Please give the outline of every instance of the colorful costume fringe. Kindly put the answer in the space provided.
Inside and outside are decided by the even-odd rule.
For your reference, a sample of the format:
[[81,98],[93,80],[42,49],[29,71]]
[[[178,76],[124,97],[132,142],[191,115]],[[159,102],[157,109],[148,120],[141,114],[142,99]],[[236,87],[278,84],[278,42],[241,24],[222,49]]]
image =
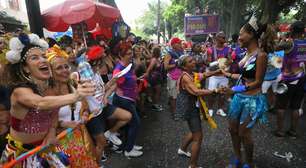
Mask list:
[[[56,151],[54,147],[49,147],[47,150],[41,151],[27,157],[21,161],[20,162],[16,162],[16,164],[7,167],[15,166],[13,167],[18,168],[28,168],[32,167],[39,168],[49,167],[54,168],[64,168],[69,167],[69,163],[68,156],[63,153],[64,152]],[[13,139],[10,135],[7,136],[9,142],[7,145],[5,150],[2,155],[0,162],[3,163],[7,163],[13,161],[14,161],[19,157],[25,153],[29,152],[30,151],[24,148],[22,143]]]
[[86,127],[82,124],[75,128],[73,132],[67,134],[63,139],[59,141],[59,145],[56,147],[58,151],[62,151],[69,156],[69,160],[70,162],[71,168],[80,168],[84,167],[85,168],[94,168],[98,167],[97,163],[93,154],[93,149],[94,149],[92,140],[91,140],[90,136],[87,131]]
[[91,147],[92,143],[88,133],[87,132],[84,125],[80,125],[80,126],[74,129],[69,128],[59,134],[57,138],[59,141],[59,145],[55,146],[38,146],[31,150],[24,149],[22,143],[14,140],[9,136],[8,138],[10,142],[15,142],[7,145],[5,150],[2,155],[0,162],[1,164],[5,164],[3,168],[9,168],[13,167],[22,168],[30,168],[28,167],[43,168],[47,167],[50,168],[65,168],[69,167],[74,168],[84,167],[89,168],[97,168],[98,166],[94,158],[92,151],[93,148]]

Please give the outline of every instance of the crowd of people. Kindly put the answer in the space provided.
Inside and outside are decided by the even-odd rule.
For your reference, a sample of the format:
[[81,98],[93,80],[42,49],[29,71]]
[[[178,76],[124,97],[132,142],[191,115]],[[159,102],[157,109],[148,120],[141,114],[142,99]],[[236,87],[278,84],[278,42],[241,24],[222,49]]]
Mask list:
[[[203,137],[202,133],[201,114],[199,108],[199,97],[203,97],[207,102],[210,118],[215,114],[229,118],[229,129],[235,157],[230,162],[230,167],[254,168],[253,156],[254,144],[252,137],[252,129],[257,121],[266,122],[265,112],[275,110],[277,117],[277,127],[274,135],[278,137],[290,136],[297,139],[297,125],[304,99],[305,79],[306,44],[304,23],[298,21],[292,24],[290,35],[287,39],[278,39],[274,26],[267,24],[259,24],[254,16],[243,26],[238,34],[233,34],[229,43],[223,31],[209,37],[205,42],[189,44],[176,37],[171,39],[168,44],[160,45],[153,42],[144,40],[132,34],[124,39],[107,39],[89,34],[86,43],[76,41],[67,35],[58,40],[50,38],[42,39],[34,34],[28,34],[21,31],[13,34],[2,33],[0,37],[0,91],[1,95],[0,104],[1,164],[8,163],[24,153],[42,144],[56,146],[58,142],[56,135],[68,128],[79,129],[87,138],[82,140],[81,148],[93,156],[94,165],[102,168],[107,158],[104,151],[107,147],[127,157],[141,157],[143,147],[136,143],[142,118],[147,117],[147,108],[160,112],[167,112],[160,102],[163,85],[167,87],[168,105],[174,121],[180,122],[180,118],[187,121],[190,132],[184,136],[178,151],[179,155],[190,157],[189,168],[196,168]],[[48,165],[59,167],[66,165],[70,157],[78,157],[77,150],[71,153],[50,147],[50,149],[30,156],[20,163],[21,167],[37,165]],[[291,127],[285,133],[284,122],[284,114],[287,109],[292,110]],[[88,160],[73,162],[69,165],[77,166],[89,164]],[[198,87],[195,82],[195,72],[200,79],[202,87]],[[98,105],[93,111],[91,98]],[[88,73],[90,78],[84,78],[84,73]],[[241,145],[246,156],[242,157]],[[187,151],[191,144],[191,152]]]

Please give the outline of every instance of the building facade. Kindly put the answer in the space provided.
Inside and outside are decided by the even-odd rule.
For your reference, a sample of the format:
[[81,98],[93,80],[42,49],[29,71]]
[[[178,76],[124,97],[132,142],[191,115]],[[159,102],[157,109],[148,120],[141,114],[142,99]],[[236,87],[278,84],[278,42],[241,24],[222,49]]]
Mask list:
[[24,12],[25,7],[24,3],[22,3],[20,2],[24,0],[0,0],[0,6],[1,18],[0,23],[2,23],[6,29],[12,29],[10,28],[15,26],[13,25],[27,25],[28,23],[28,18],[26,12]]

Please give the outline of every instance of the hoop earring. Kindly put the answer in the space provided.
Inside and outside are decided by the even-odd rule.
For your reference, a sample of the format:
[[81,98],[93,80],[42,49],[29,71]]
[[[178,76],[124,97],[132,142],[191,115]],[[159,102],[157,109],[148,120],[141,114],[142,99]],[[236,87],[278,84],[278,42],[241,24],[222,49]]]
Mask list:
[[28,81],[29,82],[33,82],[33,81],[30,75],[26,75],[23,71],[21,73],[22,77]]
[[33,81],[31,77],[28,75],[26,75],[21,65],[19,67],[19,71],[18,76],[22,79],[27,80],[25,81],[32,82]]

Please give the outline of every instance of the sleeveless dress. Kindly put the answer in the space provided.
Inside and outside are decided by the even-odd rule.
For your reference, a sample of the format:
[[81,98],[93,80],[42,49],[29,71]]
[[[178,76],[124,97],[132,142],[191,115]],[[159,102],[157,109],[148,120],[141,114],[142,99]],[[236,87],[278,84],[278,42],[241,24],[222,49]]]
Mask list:
[[[177,117],[178,117],[187,121],[187,123],[191,132],[196,132],[201,131],[202,127],[201,126],[201,121],[199,109],[196,106],[197,97],[196,96],[191,94],[180,85],[181,82],[179,82],[179,91],[178,96],[176,102],[176,111]],[[180,81],[184,75],[188,75],[193,81],[193,79],[185,72],[184,71],[179,79]]]

